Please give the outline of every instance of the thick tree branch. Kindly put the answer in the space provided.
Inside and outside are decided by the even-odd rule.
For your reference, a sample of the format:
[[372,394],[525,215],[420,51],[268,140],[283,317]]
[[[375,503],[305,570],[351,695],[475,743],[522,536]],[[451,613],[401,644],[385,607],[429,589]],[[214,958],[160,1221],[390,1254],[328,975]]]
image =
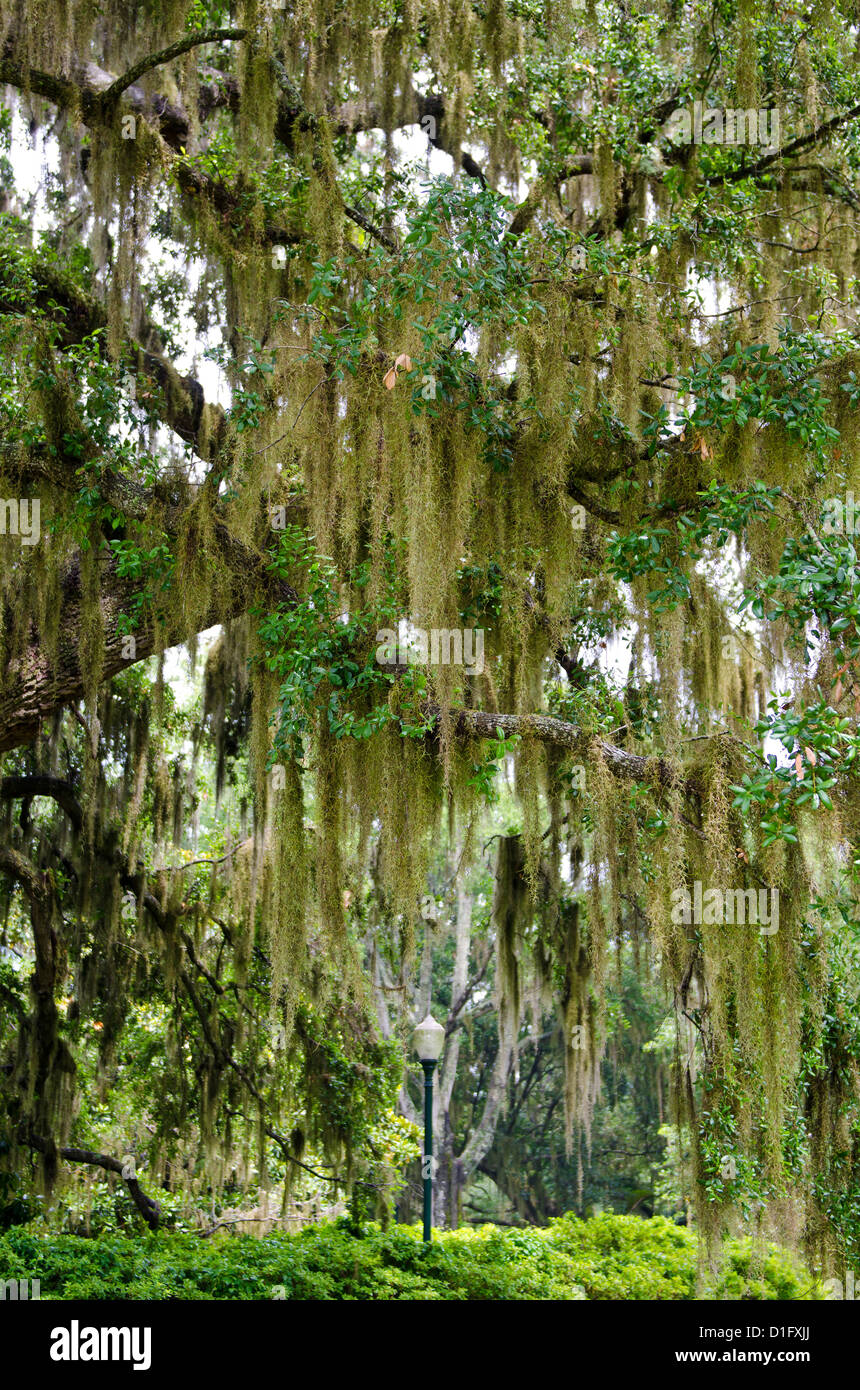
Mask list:
[[[161,393],[161,402],[151,402],[160,419],[186,442],[192,444],[206,462],[216,458],[225,437],[226,419],[222,408],[206,403],[202,388],[195,378],[181,374],[165,356],[147,349],[126,334],[124,347],[132,369],[155,382]],[[64,347],[82,342],[90,334],[107,327],[108,315],[103,305],[76,285],[57,265],[31,258],[27,261],[27,273],[34,290],[30,301],[22,303],[10,261],[0,267],[0,312],[24,317],[31,307],[46,313],[59,327],[58,343]]]
[[[60,1147],[55,1150],[56,1156],[68,1162],[98,1167],[118,1175],[122,1178],[137,1209],[152,1231],[158,1230],[161,1211],[159,1203],[144,1192],[136,1176],[128,1175],[126,1167],[119,1159],[89,1150],[73,1147]],[[42,1154],[48,1154],[54,1151],[51,1141],[26,1133],[18,1137],[29,1147]]]
[[750,166],[737,168],[723,174],[709,176],[707,182],[711,184],[733,183],[748,178],[753,178],[764,172],[774,164],[815,145],[832,132],[860,117],[860,103],[848,110],[833,117],[822,123],[807,135],[797,138],[758,160]]
[[80,831],[83,823],[83,815],[73,787],[69,782],[57,777],[39,774],[6,776],[0,780],[0,800],[29,800],[36,797],[47,797],[53,799],[63,810],[70,820],[75,831]]
[[[52,660],[38,632],[33,631],[30,645],[0,673],[0,753],[35,740],[43,720],[84,697],[87,683],[80,663],[85,616],[79,569],[73,565],[66,575],[62,588],[57,653]],[[118,577],[112,560],[103,565],[100,602],[105,647],[100,677],[105,681],[164,647],[187,641],[193,635],[180,615],[170,619],[160,632],[152,616],[147,616],[135,631],[133,645],[128,640],[124,618],[143,589],[143,584]],[[251,551],[222,524],[217,531],[222,544],[221,557],[226,563],[230,577],[194,626],[198,632],[247,612],[256,595],[267,592],[274,601],[294,602],[294,590],[267,575],[265,554]]]
[[[526,739],[530,738],[585,756],[593,740],[577,726],[546,715],[533,714],[525,715],[501,714],[470,709],[454,709],[447,714],[456,735],[484,739],[497,739],[500,728],[505,737],[516,735]],[[599,738],[596,743],[609,770],[619,777],[665,788],[678,785],[691,792],[695,790],[694,783],[683,780],[666,760],[630,752]],[[421,710],[428,717],[440,718],[440,707],[427,703]]]
[[591,155],[576,155],[570,157],[561,168],[550,175],[536,179],[525,199],[517,207],[506,232],[506,239],[515,240],[527,229],[534,217],[542,201],[556,188],[568,179],[593,172],[593,160]]

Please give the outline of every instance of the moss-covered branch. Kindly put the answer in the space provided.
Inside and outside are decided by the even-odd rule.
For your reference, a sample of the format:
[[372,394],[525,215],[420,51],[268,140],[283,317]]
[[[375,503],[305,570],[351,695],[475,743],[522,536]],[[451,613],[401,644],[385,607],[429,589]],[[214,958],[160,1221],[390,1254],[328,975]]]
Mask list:
[[796,138],[761,158],[751,165],[734,169],[728,172],[710,176],[707,183],[731,183],[750,178],[756,178],[773,166],[822,142],[827,136],[860,118],[860,103],[846,111],[839,113],[818,125],[815,129],[806,135]]
[[[584,756],[594,742],[579,726],[546,715],[536,714],[517,715],[468,709],[453,709],[448,713],[455,733],[462,737],[497,740],[501,729],[505,737],[518,736]],[[695,790],[693,784],[685,782],[667,761],[630,752],[601,739],[597,742],[609,771],[619,777],[664,788],[680,785],[690,792]],[[442,714],[438,706],[427,704],[423,710],[426,716],[437,718]]]
[[246,28],[211,28],[187,36],[156,53],[140,60],[130,68],[104,92],[103,99],[106,105],[116,102],[122,93],[149,72],[181,56],[195,48],[209,43],[241,40],[247,36]]
[[[103,566],[99,602],[105,650],[100,675],[105,681],[164,647],[190,639],[195,633],[245,613],[254,596],[269,587],[273,601],[291,601],[294,595],[290,587],[271,579],[266,570],[265,557],[257,556],[222,526],[218,528],[222,543],[221,560],[227,563],[230,581],[221,587],[189,630],[187,618],[180,613],[169,619],[160,631],[151,616],[145,616],[130,643],[124,618],[144,589],[144,584],[119,577],[112,561]],[[85,611],[79,569],[72,565],[63,584],[59,628],[60,637],[55,659],[50,657],[38,632],[32,628],[30,643],[0,675],[0,753],[32,742],[38,735],[42,722],[85,696],[87,686],[81,658]]]
[[[160,395],[150,397],[150,409],[185,442],[192,444],[206,461],[214,460],[224,440],[226,419],[221,407],[207,403],[200,383],[193,376],[181,374],[167,357],[143,346],[127,333],[122,345],[126,355],[126,365],[143,379],[155,382]],[[33,296],[22,302],[19,283],[14,279],[12,263],[5,260],[0,268],[0,313],[22,316],[35,309],[57,324],[59,344],[64,347],[82,342],[86,337],[108,325],[108,312],[102,304],[73,281],[58,264],[36,257],[29,257],[26,268]]]

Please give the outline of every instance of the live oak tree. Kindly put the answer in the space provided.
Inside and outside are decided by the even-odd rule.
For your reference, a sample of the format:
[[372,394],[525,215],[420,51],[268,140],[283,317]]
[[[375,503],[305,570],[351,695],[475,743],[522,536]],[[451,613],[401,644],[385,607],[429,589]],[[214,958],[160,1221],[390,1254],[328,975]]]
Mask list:
[[[303,1115],[337,1181],[352,1182],[355,1147],[386,1156],[369,1129],[384,1111],[389,1059],[374,1029],[360,906],[371,857],[407,967],[440,816],[448,816],[468,865],[486,800],[512,759],[520,817],[499,853],[495,891],[500,1048],[514,1048],[528,996],[554,1000],[564,1037],[563,1106],[568,1133],[589,1123],[606,1039],[605,975],[625,943],[647,939],[676,1006],[675,1118],[692,1135],[698,1216],[714,1232],[743,1215],[827,1257],[857,1238],[858,1057],[856,896],[859,603],[852,501],[857,483],[858,70],[855,5],[733,3],[379,3],[63,5],[1,1],[0,73],[17,119],[46,138],[40,198],[25,198],[7,157],[0,248],[0,488],[6,505],[0,638],[0,745],[6,818],[0,865],[10,905],[31,927],[29,996],[12,987],[4,1077],[13,1147],[73,1158],[81,1023],[104,1004],[105,1066],[148,987],[171,1018],[167,1052],[183,1103],[158,1115],[159,1164],[188,1119],[215,1182],[231,1125],[301,1165],[306,1129],[281,1130],[277,1114]],[[139,665],[220,624],[185,765],[160,674],[151,692]],[[379,635],[411,627],[485,633],[484,669],[378,660]],[[713,894],[778,891],[778,931],[676,910],[696,882]],[[224,841],[204,876],[183,870],[205,770],[214,764],[213,800],[227,781],[233,800],[207,827]],[[274,1010],[285,1041],[284,1071],[265,1069],[264,1024]],[[40,502],[39,543],[24,545],[21,502]],[[225,390],[204,392],[203,352],[217,364]]]

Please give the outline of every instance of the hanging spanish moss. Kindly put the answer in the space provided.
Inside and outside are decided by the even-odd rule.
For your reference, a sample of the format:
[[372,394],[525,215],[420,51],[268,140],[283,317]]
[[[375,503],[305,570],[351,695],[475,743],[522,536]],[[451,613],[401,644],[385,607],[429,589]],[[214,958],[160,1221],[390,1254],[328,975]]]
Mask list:
[[[826,52],[818,10],[787,51],[759,0],[722,6],[719,35],[665,4],[647,21],[621,5],[544,7],[305,0],[291,5],[0,3],[5,140],[39,138],[44,165],[38,217],[10,173],[0,223],[0,501],[1,912],[32,927],[33,986],[3,1042],[14,1149],[40,1154],[47,1188],[80,1115],[89,1044],[96,1095],[106,1098],[130,1036],[159,1037],[159,1093],[149,1165],[167,1183],[220,1191],[249,1177],[286,1203],[312,1149],[338,1194],[370,1180],[373,1124],[408,1095],[401,1064],[409,980],[434,1004],[426,897],[459,890],[498,835],[487,899],[495,966],[481,977],[499,1024],[492,1112],[548,1007],[561,1031],[564,1144],[585,1169],[626,959],[658,981],[674,1031],[674,1118],[689,1148],[697,1222],[717,1241],[755,1208],[757,1229],[836,1260],[839,1210],[856,1183],[858,1080],[850,1015],[857,968],[845,930],[857,889],[857,583],[853,525],[830,524],[858,490],[856,152],[832,112],[845,106],[826,53],[857,78],[852,26],[838,18]],[[434,880],[442,844],[458,843],[444,891]],[[476,960],[460,940],[458,989]],[[381,936],[397,963],[383,981]]]

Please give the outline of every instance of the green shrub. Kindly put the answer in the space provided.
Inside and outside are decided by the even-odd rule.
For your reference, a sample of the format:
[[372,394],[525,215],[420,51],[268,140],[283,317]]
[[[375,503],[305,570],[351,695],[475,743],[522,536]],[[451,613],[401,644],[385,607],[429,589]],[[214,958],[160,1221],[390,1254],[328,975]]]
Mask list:
[[698,1246],[695,1234],[664,1219],[604,1214],[585,1221],[568,1214],[545,1227],[501,1230],[493,1226],[436,1233],[431,1244],[423,1244],[418,1227],[398,1227],[384,1232],[370,1224],[357,1234],[343,1221],[316,1226],[294,1235],[273,1233],[261,1238],[222,1231],[207,1240],[186,1232],[126,1236],[114,1233],[91,1238],[49,1232],[36,1226],[16,1227],[0,1235],[0,1279],[39,1279],[42,1298],[159,1300],[172,1299],[258,1300],[281,1297],[296,1300],[573,1300],[690,1299],[700,1296],[725,1299],[803,1299],[817,1296],[810,1277],[787,1252],[772,1246],[760,1250],[744,1239],[727,1243],[720,1272],[702,1291],[697,1280]]

